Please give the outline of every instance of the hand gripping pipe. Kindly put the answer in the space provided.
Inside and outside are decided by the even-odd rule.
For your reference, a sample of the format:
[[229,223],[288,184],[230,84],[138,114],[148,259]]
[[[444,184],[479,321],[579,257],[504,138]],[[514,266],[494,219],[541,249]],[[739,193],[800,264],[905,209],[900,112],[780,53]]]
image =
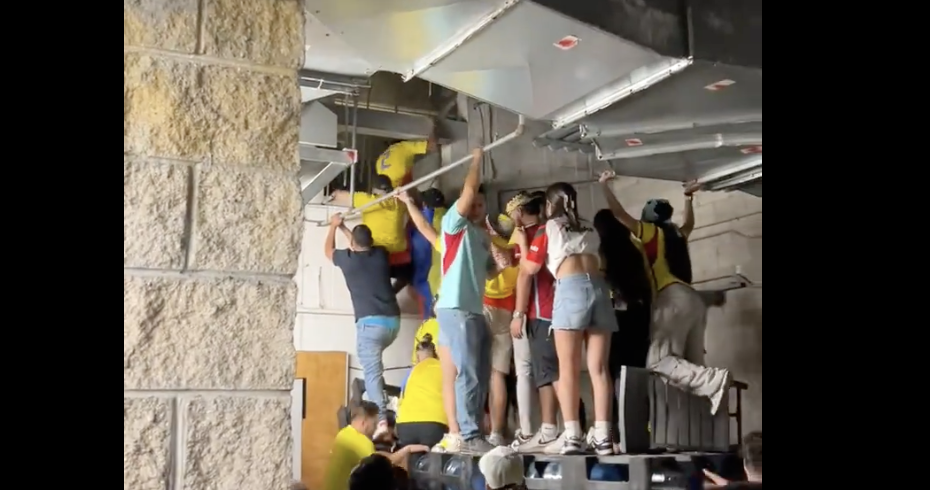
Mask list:
[[[402,186],[383,196],[362,206],[351,210],[344,215],[344,218],[351,218],[360,215],[364,210],[394,197],[400,193],[422,184],[470,161],[474,158],[470,155],[426,175],[406,185]],[[517,126],[514,131],[494,141],[483,148],[484,153],[490,151],[518,137],[523,133],[525,122],[524,116],[520,114]],[[317,226],[328,226],[328,223],[321,223]]]

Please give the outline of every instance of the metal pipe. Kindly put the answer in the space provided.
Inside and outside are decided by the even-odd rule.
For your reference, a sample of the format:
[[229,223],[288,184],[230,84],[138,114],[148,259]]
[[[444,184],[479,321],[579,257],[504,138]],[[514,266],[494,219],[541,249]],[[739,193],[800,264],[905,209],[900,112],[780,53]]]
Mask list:
[[[357,137],[358,115],[358,97],[357,95],[353,98],[354,102],[353,107],[351,141],[351,148],[357,151]],[[349,182],[349,191],[350,201],[349,205],[350,211],[353,206],[354,200],[355,184],[356,164],[354,164],[348,168],[350,173]]]
[[664,143],[648,144],[642,146],[619,148],[605,153],[597,145],[597,160],[605,160],[635,158],[655,155],[707,149],[714,149],[726,146],[762,145],[762,133],[722,134],[717,134],[692,139],[685,141],[681,141]]
[[[381,203],[396,196],[400,193],[406,191],[441,175],[470,161],[473,157],[469,155],[454,162],[449,165],[438,169],[406,185],[402,186],[379,198],[351,211],[344,216],[344,218],[350,218],[361,214],[364,210]],[[490,151],[518,137],[523,134],[525,123],[525,116],[519,115],[518,124],[514,131],[487,145],[483,149],[484,153]],[[319,224],[319,226],[327,226],[327,224]]]
[[763,160],[762,155],[758,154],[753,154],[735,161],[724,167],[706,174],[698,179],[697,184],[707,184],[722,179],[734,176],[739,174],[757,169],[761,169]]
[[729,114],[721,116],[703,117],[698,121],[678,121],[646,123],[638,122],[616,124],[591,122],[580,125],[581,138],[584,142],[598,139],[626,137],[636,138],[644,134],[653,134],[684,130],[690,130],[703,127],[722,126],[726,125],[737,130],[740,124],[762,124],[762,113],[754,114],[747,113],[736,115]]

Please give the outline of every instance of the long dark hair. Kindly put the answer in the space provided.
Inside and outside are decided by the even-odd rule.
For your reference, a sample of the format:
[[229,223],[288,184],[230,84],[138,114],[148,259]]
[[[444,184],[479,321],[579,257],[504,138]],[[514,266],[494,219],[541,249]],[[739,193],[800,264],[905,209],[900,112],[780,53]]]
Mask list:
[[567,230],[573,232],[582,232],[590,230],[590,228],[583,226],[578,215],[577,204],[577,192],[571,184],[559,182],[548,187],[546,194],[547,201],[552,204],[552,210],[547,217],[547,219],[565,218],[567,222]]
[[631,232],[615,218],[611,211],[607,209],[601,209],[594,217],[593,224],[600,237],[600,251],[605,263],[605,272],[608,282],[615,290],[620,292],[625,300],[629,302],[641,302],[648,307],[651,301],[651,287],[646,270],[646,264],[644,256],[637,248],[633,242]]
[[[643,221],[651,221],[664,233],[665,257],[669,268],[669,272],[677,278],[691,285],[693,279],[691,259],[686,238],[677,225],[672,221],[673,207],[666,200],[653,200],[648,202],[643,212]],[[651,219],[646,220],[648,214]],[[651,209],[651,213],[646,212]]]

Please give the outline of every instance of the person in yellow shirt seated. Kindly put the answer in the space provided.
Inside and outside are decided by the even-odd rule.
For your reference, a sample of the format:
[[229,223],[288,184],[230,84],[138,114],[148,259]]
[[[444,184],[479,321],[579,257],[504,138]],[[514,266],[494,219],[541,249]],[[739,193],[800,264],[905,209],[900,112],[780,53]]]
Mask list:
[[[393,287],[395,295],[410,283],[413,275],[413,268],[407,239],[406,226],[406,207],[392,198],[375,205],[362,211],[362,221],[371,231],[375,246],[384,248],[388,251],[391,277],[395,280]],[[352,197],[352,207],[357,208],[376,200],[394,189],[389,177],[384,175],[376,175],[373,179],[371,193],[356,191]],[[348,192],[343,190],[337,190],[332,192],[331,196],[334,201],[343,202],[348,201]]]
[[[430,313],[430,317],[421,324],[416,331],[412,353],[411,364],[416,365],[420,360],[420,344],[427,338],[434,339],[438,339],[438,322],[435,315],[435,309],[434,307]],[[438,295],[432,298],[432,303],[434,306],[438,298]]]
[[[331,449],[331,456],[324,480],[323,490],[349,490],[350,475],[363,459],[376,453],[375,447],[371,438],[375,432],[378,422],[379,407],[373,403],[364,401],[351,409],[351,423],[338,432]],[[415,444],[401,449],[391,454],[383,453],[394,465],[402,465],[410,454],[429,451],[429,447]]]
[[405,383],[398,406],[396,430],[398,438],[398,446],[402,448],[412,445],[423,445],[431,447],[439,443],[448,431],[448,421],[443,404],[442,391],[442,372],[432,335],[428,333],[423,336],[416,351],[417,361]]
[[492,371],[489,395],[489,407],[491,431],[488,440],[492,445],[499,446],[505,443],[503,435],[506,421],[507,405],[507,388],[506,379],[510,372],[513,350],[513,342],[510,326],[516,301],[515,292],[519,268],[512,265],[513,244],[509,240],[514,228],[514,223],[508,216],[501,214],[494,223],[490,218],[486,220],[486,226],[491,238],[491,254],[497,269],[495,274],[489,272],[484,295],[484,313],[487,324],[492,335],[491,350]]

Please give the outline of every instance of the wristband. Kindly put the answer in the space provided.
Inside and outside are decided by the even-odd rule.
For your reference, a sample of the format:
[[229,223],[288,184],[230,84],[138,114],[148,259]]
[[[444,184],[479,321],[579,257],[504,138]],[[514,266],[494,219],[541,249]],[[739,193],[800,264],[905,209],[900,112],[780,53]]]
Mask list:
[[525,313],[521,311],[514,311],[512,315],[512,319],[520,319],[524,317],[525,315]]

